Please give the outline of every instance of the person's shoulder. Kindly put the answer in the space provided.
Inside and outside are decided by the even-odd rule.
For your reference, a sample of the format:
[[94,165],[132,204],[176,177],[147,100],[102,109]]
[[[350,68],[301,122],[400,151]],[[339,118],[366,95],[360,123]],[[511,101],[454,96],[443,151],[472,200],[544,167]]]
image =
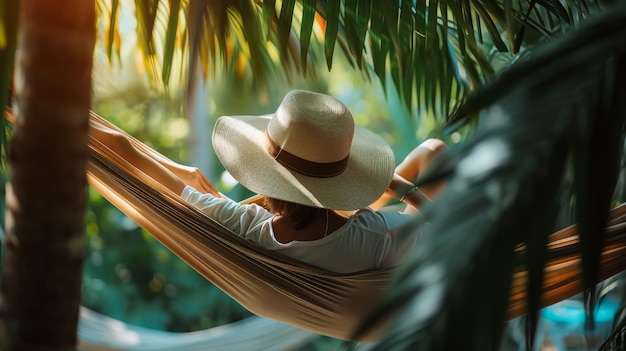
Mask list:
[[390,229],[408,223],[412,218],[412,216],[398,211],[386,211],[374,210],[368,207],[359,210],[352,215],[353,219],[357,222],[364,224],[370,227],[379,224],[383,226],[387,229]]
[[411,218],[412,215],[404,213],[400,211],[390,210],[375,210],[369,207],[367,207],[358,210],[352,215],[356,217],[363,216],[368,216],[384,218]]

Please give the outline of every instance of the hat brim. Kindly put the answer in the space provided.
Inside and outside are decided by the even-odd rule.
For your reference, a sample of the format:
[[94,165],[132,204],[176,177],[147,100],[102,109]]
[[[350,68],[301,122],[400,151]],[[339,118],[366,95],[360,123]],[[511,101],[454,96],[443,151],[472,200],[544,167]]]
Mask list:
[[321,207],[338,210],[354,210],[368,206],[380,197],[390,184],[395,166],[395,160],[391,148],[381,137],[362,127],[356,125],[347,167],[340,175],[328,178],[321,178],[306,176],[292,171],[280,164],[266,151],[265,132],[272,115],[262,116],[224,116],[218,119],[214,127],[213,136],[213,144],[216,154],[228,172],[245,187],[258,194],[296,203],[317,207]]

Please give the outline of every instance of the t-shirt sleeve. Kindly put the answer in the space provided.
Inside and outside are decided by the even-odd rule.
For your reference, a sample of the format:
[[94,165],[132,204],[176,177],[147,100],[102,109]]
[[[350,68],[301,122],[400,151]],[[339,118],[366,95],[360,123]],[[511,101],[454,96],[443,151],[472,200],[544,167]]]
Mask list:
[[383,215],[387,227],[389,235],[386,242],[386,252],[382,259],[381,266],[393,266],[398,264],[406,253],[414,247],[420,235],[420,229],[412,227],[413,217],[404,213],[394,212],[388,212]]
[[247,204],[243,205],[230,199],[224,198],[219,198],[207,193],[202,193],[190,186],[186,186],[181,195],[183,199],[210,217],[216,220],[240,236],[259,244],[261,235],[268,230],[269,223],[273,215],[262,207],[254,204]]

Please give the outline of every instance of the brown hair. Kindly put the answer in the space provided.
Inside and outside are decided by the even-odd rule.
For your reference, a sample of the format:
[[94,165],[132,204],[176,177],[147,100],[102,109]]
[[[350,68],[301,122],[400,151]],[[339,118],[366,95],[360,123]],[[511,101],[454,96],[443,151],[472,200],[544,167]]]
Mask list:
[[318,208],[268,197],[265,197],[265,206],[272,214],[284,216],[292,225],[296,229],[301,229],[310,224],[313,219]]

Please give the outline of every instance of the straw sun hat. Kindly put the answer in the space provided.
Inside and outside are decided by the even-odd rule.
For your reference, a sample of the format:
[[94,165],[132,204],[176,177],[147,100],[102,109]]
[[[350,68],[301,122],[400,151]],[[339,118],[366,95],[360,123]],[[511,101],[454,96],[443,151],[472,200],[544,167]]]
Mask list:
[[274,114],[259,116],[223,116],[217,120],[213,134],[213,144],[216,154],[228,172],[245,187],[258,194],[305,205],[340,210],[353,210],[365,207],[376,201],[391,183],[395,162],[391,148],[382,138],[366,129],[355,125],[352,115],[344,104],[330,96],[296,89],[287,94]]

